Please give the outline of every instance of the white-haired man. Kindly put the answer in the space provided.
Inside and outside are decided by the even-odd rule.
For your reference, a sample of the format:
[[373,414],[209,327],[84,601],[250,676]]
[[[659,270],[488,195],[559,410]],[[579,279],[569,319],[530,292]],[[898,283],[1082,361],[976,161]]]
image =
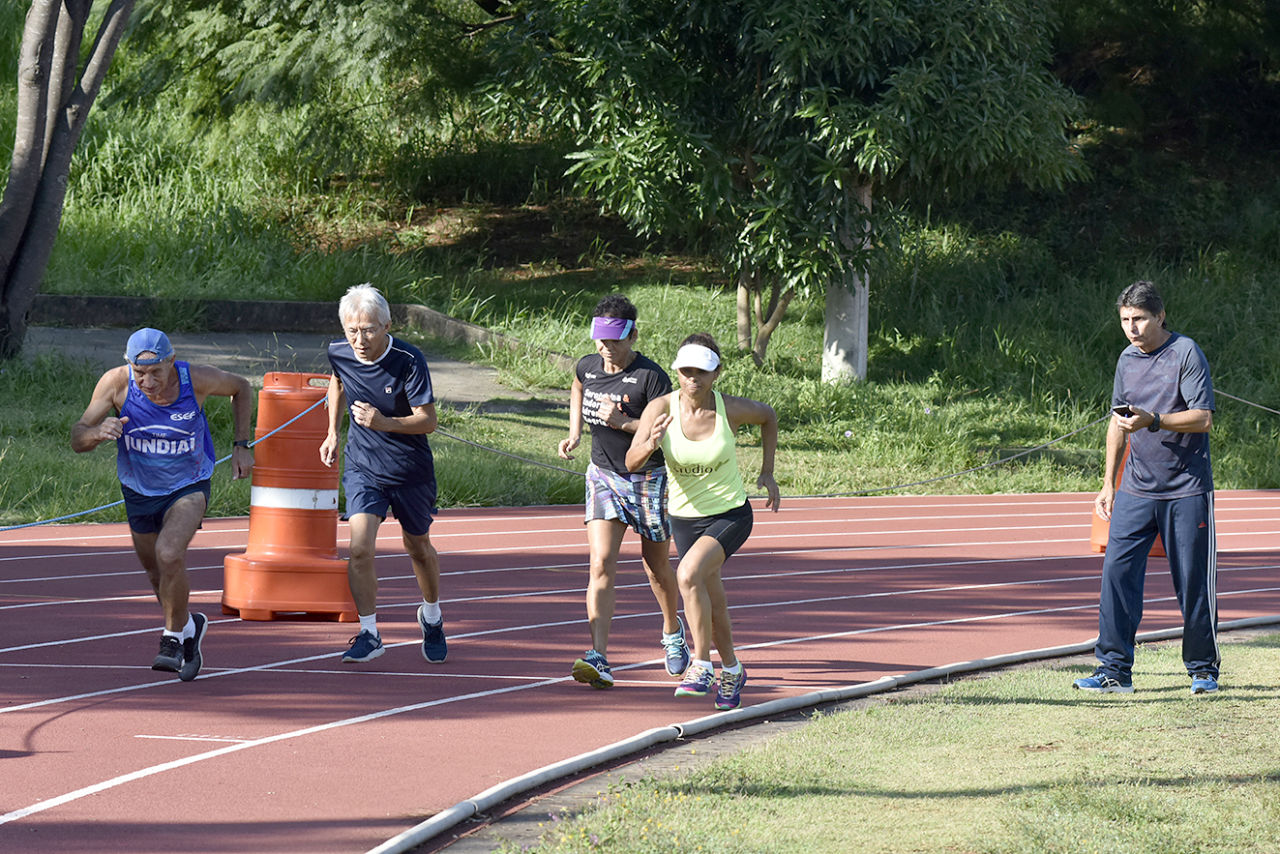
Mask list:
[[403,538],[423,599],[416,615],[423,634],[422,653],[427,662],[443,663],[448,652],[439,602],[439,562],[428,535],[437,496],[433,459],[427,437],[438,425],[428,365],[419,349],[390,335],[390,307],[381,293],[368,283],[351,287],[338,304],[345,338],[329,345],[328,356],[333,371],[328,392],[329,428],[319,454],[326,467],[336,464],[342,415],[349,411],[350,421],[344,453],[343,485],[350,528],[349,583],[361,626],[341,659],[345,664],[373,661],[385,651],[376,620],[377,578],[374,565],[377,531],[389,508],[401,524]]
[[159,330],[143,327],[132,334],[126,343],[125,364],[106,371],[97,383],[90,404],[71,431],[71,447],[78,453],[91,451],[107,440],[117,442],[117,469],[134,547],[164,612],[164,631],[152,669],[178,673],[183,682],[195,679],[202,665],[201,645],[207,624],[205,615],[188,611],[190,588],[186,570],[186,551],[201,523],[211,494],[210,479],[214,464],[213,442],[202,406],[207,396],[230,396],[234,420],[233,479],[249,476],[254,462],[248,446],[252,428],[252,389],[247,379],[212,366],[176,361],[169,338]]

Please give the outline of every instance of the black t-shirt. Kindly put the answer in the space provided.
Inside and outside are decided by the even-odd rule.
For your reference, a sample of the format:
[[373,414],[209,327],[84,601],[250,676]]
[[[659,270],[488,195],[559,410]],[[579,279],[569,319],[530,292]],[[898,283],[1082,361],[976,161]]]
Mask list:
[[[671,381],[663,369],[650,359],[636,351],[635,357],[626,368],[615,373],[605,373],[602,356],[598,352],[584,356],[576,363],[575,374],[583,389],[583,419],[590,429],[592,440],[591,461],[598,467],[624,474],[628,472],[625,458],[634,434],[607,425],[596,416],[600,403],[606,398],[614,400],[625,414],[637,419],[651,400],[669,393],[672,389]],[[649,458],[642,470],[648,471],[665,465],[660,449]]]
[[[434,402],[429,370],[424,356],[415,346],[393,337],[381,356],[372,363],[362,362],[345,340],[333,341],[328,348],[328,357],[334,373],[342,383],[349,415],[351,404],[358,400],[369,403],[386,416],[404,417],[412,414],[412,407],[426,405]],[[380,484],[388,486],[434,481],[433,459],[426,434],[395,433],[373,430],[362,426],[350,419],[345,450],[345,465],[360,469]]]

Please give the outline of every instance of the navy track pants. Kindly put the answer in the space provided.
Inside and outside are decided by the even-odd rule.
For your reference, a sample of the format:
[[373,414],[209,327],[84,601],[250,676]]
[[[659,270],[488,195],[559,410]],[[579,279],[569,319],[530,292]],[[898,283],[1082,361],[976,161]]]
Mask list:
[[1212,493],[1172,499],[1141,498],[1118,490],[1114,503],[1103,569],[1099,614],[1099,637],[1095,651],[1101,669],[1126,683],[1131,680],[1135,640],[1143,609],[1143,594],[1148,555],[1158,532],[1168,557],[1174,589],[1183,614],[1183,658],[1188,674],[1206,673],[1218,677],[1220,660],[1217,638],[1216,544]]

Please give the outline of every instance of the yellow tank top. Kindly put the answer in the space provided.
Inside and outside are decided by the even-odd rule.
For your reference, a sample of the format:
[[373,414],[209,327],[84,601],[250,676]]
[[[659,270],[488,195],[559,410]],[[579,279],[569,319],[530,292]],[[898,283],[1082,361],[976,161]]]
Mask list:
[[662,440],[662,448],[666,461],[669,483],[668,513],[673,517],[694,518],[717,515],[741,506],[748,500],[737,463],[735,438],[725,413],[723,397],[719,392],[713,392],[716,409],[716,424],[712,434],[704,440],[692,441],[685,436],[682,428],[678,391],[669,396],[672,422]]

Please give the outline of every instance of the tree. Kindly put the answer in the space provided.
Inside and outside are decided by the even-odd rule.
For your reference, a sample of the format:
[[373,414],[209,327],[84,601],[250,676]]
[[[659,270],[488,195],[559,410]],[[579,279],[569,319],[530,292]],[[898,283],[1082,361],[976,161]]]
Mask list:
[[19,56],[16,131],[8,178],[0,205],[0,358],[11,358],[19,352],[26,334],[28,312],[40,287],[61,219],[72,155],[122,36],[133,6],[133,0],[111,0],[101,18],[93,44],[86,54],[82,47],[94,0],[33,0],[27,14]]
[[518,0],[497,10],[513,22],[494,36],[496,78],[490,92],[500,114],[574,130],[580,143],[571,171],[582,186],[642,233],[681,231],[704,242],[738,284],[739,344],[762,364],[770,338],[796,294],[826,292],[825,380],[865,379],[868,323],[867,261],[884,226],[872,212],[872,199],[890,200],[904,193],[946,193],[1018,180],[1033,186],[1059,186],[1085,172],[1066,135],[1078,102],[1048,73],[1051,20],[1047,0],[700,0]]

